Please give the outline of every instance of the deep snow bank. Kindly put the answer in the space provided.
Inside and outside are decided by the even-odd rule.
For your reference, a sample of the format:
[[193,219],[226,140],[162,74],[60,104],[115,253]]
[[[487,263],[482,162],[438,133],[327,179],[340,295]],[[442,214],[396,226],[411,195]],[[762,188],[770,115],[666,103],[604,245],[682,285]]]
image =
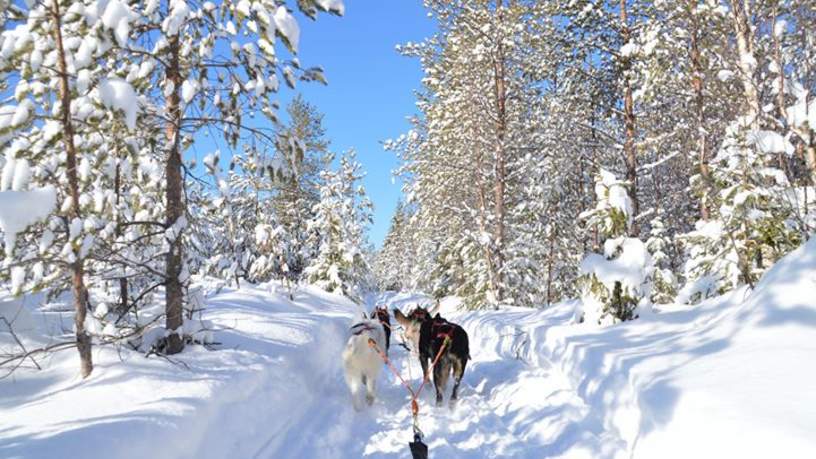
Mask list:
[[556,450],[568,457],[638,457],[642,458],[735,457],[775,457],[798,458],[816,457],[816,438],[812,434],[816,419],[816,367],[811,363],[816,355],[816,239],[785,257],[766,274],[753,292],[741,289],[697,306],[670,306],[633,322],[604,328],[571,324],[575,305],[569,302],[541,311],[512,308],[497,312],[456,313],[453,300],[446,303],[446,314],[462,322],[471,335],[472,347],[497,359],[518,358],[536,366],[559,366],[586,407],[572,421],[581,435],[552,439]]
[[[77,377],[77,358],[74,350],[64,351],[45,361],[43,371],[20,369],[0,384],[0,457],[143,458],[249,458],[272,447],[292,423],[309,411],[328,373],[334,372],[351,315],[358,309],[351,301],[310,288],[302,289],[291,302],[275,285],[245,286],[239,290],[225,288],[207,298],[205,316],[215,324],[219,350],[211,351],[193,345],[174,358],[176,365],[158,357],[146,358],[140,353],[125,350],[120,354],[111,346],[94,348],[95,369],[91,377],[83,381]],[[52,304],[44,307],[28,297],[20,316],[21,334],[28,349],[47,342],[73,321],[70,308]],[[10,348],[9,335],[0,331],[2,349]],[[20,301],[6,300],[4,310],[9,310]]]

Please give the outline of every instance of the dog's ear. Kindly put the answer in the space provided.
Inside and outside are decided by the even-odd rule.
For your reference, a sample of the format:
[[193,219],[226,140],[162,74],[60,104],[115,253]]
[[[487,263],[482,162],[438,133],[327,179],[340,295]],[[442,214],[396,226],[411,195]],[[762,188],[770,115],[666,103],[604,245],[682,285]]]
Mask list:
[[400,310],[395,308],[394,311],[394,316],[397,322],[401,325],[405,327],[406,327],[410,324],[410,320],[405,316],[403,314]]
[[438,314],[441,306],[440,301],[439,303],[438,299],[435,305],[431,310],[430,308],[429,315],[432,317]]

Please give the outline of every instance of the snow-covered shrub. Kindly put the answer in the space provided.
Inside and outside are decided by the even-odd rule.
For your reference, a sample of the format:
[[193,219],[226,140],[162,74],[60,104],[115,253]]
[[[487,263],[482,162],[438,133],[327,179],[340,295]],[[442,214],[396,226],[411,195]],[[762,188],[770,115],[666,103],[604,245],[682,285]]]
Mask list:
[[653,263],[645,244],[637,238],[621,237],[606,240],[604,244],[604,254],[589,253],[583,260],[580,267],[581,276],[579,280],[581,287],[581,297],[583,305],[583,321],[605,325],[633,319],[637,317],[636,311],[639,306],[649,302],[652,291],[651,276],[654,271]]
[[587,227],[597,226],[599,231],[606,237],[617,237],[627,233],[632,221],[632,203],[627,190],[627,182],[618,180],[611,172],[601,169],[595,180],[595,192],[597,203],[595,208],[582,214],[580,218],[586,220]]
[[590,253],[581,261],[579,283],[583,307],[579,320],[602,325],[607,325],[636,318],[636,308],[641,304],[649,301],[652,289],[651,280],[654,270],[652,258],[644,243],[637,238],[625,237],[632,220],[631,212],[632,206],[626,188],[626,182],[618,181],[612,173],[602,170],[596,178],[595,190],[597,201],[596,208],[582,215],[588,226],[597,225],[600,233],[604,238],[604,254]]

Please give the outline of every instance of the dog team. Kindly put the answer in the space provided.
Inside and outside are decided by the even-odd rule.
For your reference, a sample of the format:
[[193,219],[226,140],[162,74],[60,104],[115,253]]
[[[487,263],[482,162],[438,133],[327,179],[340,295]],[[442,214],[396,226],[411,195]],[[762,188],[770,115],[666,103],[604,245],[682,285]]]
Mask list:
[[[441,406],[449,377],[453,374],[453,389],[449,401],[451,409],[456,402],[459,388],[467,363],[470,358],[468,336],[463,328],[442,318],[438,312],[439,303],[429,311],[422,307],[416,307],[406,316],[399,310],[394,308],[394,316],[399,325],[404,329],[404,336],[411,351],[418,354],[425,380],[429,380],[432,371],[436,395],[436,405]],[[353,404],[356,410],[361,410],[360,392],[365,388],[365,401],[370,406],[375,398],[377,379],[387,357],[391,339],[391,325],[389,311],[384,307],[377,307],[367,316],[363,312],[363,319],[350,327],[350,336],[342,355],[344,365],[346,382],[351,392]]]

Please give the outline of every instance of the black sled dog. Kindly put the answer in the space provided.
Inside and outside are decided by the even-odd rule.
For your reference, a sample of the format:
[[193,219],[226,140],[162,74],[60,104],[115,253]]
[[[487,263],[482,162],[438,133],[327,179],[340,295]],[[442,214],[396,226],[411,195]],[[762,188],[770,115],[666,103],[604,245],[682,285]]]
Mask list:
[[454,384],[449,404],[452,408],[455,404],[458,396],[458,390],[468,361],[470,357],[468,335],[461,326],[447,321],[439,315],[437,305],[430,313],[426,308],[418,307],[406,316],[400,310],[394,309],[394,316],[398,323],[404,327],[406,339],[412,343],[413,348],[418,351],[424,377],[429,380],[429,366],[438,356],[438,360],[433,368],[434,385],[436,390],[436,403],[439,407],[443,401],[443,394],[446,388],[449,376],[453,372]]

